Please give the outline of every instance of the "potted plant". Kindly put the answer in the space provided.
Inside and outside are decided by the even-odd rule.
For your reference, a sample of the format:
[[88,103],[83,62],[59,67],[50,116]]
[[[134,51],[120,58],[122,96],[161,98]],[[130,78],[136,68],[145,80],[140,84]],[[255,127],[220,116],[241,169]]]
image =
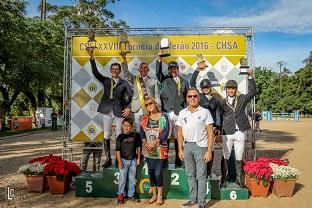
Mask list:
[[299,178],[300,172],[298,169],[290,167],[290,166],[279,165],[272,163],[270,163],[270,167],[271,167],[273,172],[271,176],[272,176],[273,182],[273,187],[272,192],[279,197],[284,197],[282,196],[288,197],[292,197],[296,181]]
[[252,196],[261,196],[265,197],[268,195],[269,187],[271,182],[271,178],[272,170],[266,162],[260,161],[246,161],[243,168],[244,168],[245,175],[250,178],[249,185],[248,189],[250,190]]
[[[269,165],[271,163],[277,164],[279,165],[283,165],[287,166],[288,162],[287,161],[276,158],[263,157],[259,157],[256,161],[246,161],[244,164],[243,168],[245,175],[245,180],[246,186],[250,191],[251,189],[251,180],[254,179],[253,181],[257,183],[258,185],[261,180],[263,186],[267,188],[264,188],[269,190],[268,182],[269,183],[271,179],[269,174],[273,172],[272,171]],[[253,185],[255,185],[254,182]]]
[[79,166],[76,163],[65,160],[57,160],[51,162],[46,165],[44,169],[44,173],[46,176],[48,181],[49,187],[51,193],[59,193],[63,194],[69,191],[70,181],[71,183],[71,177],[80,174],[81,171]]
[[43,164],[49,163],[55,161],[62,160],[62,157],[61,156],[57,156],[50,154],[50,155],[38,157],[36,158],[34,158],[28,162],[30,163],[41,162],[39,163]]
[[40,163],[41,162],[34,162],[36,163],[26,164],[22,166],[18,169],[18,172],[24,174],[26,177],[27,186],[27,190],[30,192],[37,192],[41,193],[48,189],[47,180],[45,176],[44,175],[44,171],[45,165]]

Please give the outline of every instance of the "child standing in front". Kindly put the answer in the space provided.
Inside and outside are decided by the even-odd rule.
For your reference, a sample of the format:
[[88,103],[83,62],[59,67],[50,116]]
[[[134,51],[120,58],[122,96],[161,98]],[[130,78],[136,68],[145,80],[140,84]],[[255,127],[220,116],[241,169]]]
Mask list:
[[125,193],[125,187],[127,179],[127,174],[129,179],[128,183],[128,187],[127,196],[130,201],[135,201],[134,192],[135,194],[135,185],[136,171],[137,167],[140,163],[140,158],[141,152],[140,148],[141,146],[141,140],[139,134],[132,132],[133,122],[130,118],[125,118],[122,126],[123,130],[122,134],[118,135],[116,142],[116,154],[118,165],[119,170],[120,168],[119,179],[118,193],[117,203],[121,205],[124,201]]

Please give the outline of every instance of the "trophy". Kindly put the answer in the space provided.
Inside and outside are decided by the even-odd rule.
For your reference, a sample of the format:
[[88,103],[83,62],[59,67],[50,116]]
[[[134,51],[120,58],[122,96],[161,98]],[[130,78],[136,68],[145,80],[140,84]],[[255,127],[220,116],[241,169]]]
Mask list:
[[242,57],[241,59],[240,57],[240,68],[239,66],[240,71],[239,74],[242,75],[247,75],[248,73],[249,66],[247,60],[247,58],[246,57]]
[[98,48],[96,46],[95,33],[92,31],[90,31],[89,34],[89,39],[87,45],[87,49],[91,48],[95,49],[93,48]]
[[162,38],[160,42],[160,49],[162,53],[160,56],[161,57],[165,57],[170,56],[169,51],[169,46],[170,44],[168,38]]
[[210,72],[207,72],[208,79],[210,80],[212,86],[218,86],[219,84],[219,83],[213,72],[209,71]]
[[121,53],[131,53],[130,51],[128,37],[127,33],[124,32],[120,34],[120,39],[119,46]]
[[198,54],[196,55],[197,63],[197,67],[198,65],[197,69],[202,70],[204,70],[207,66],[205,60],[203,59],[203,55],[202,54]]

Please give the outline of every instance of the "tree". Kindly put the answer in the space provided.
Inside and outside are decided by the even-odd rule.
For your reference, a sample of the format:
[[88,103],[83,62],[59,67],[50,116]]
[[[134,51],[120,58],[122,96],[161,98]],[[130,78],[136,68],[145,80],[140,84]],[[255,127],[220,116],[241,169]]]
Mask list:
[[[127,27],[124,21],[115,22],[113,13],[106,9],[107,3],[113,3],[116,1],[109,1],[99,0],[91,2],[83,1],[76,5],[70,6],[63,6],[47,5],[49,15],[46,21],[41,21],[38,17],[30,18],[25,16],[25,8],[26,4],[24,0],[5,0],[0,2],[0,43],[1,45],[0,52],[0,117],[3,122],[3,117],[10,112],[10,108],[16,99],[19,98],[19,109],[24,109],[21,104],[24,99],[26,105],[34,111],[39,106],[45,106],[47,99],[49,107],[56,104],[62,106],[62,85],[64,41],[64,28],[98,27],[111,28],[116,28]],[[19,96],[21,92],[24,96]]]
[[24,19],[25,14],[26,2],[22,0],[11,1],[9,0],[0,1],[0,45],[1,43],[0,52],[0,116],[0,120],[3,124],[4,117],[19,94],[21,90],[19,81],[15,78],[21,74],[21,69],[15,67],[19,59],[22,54],[20,48],[23,43],[23,29],[25,28]]
[[75,5],[58,6],[48,4],[47,10],[51,13],[49,17],[55,21],[61,23],[66,28],[128,28],[125,22],[121,20],[117,21],[114,20],[114,14],[106,8],[109,3],[115,3],[115,0],[99,0],[93,1],[81,0]]
[[283,75],[261,67],[256,68],[255,72],[256,74],[256,82],[258,94],[256,101],[257,107],[262,110],[271,110],[275,112],[292,112],[295,110],[303,111],[308,113],[312,113],[312,53],[311,51],[308,58],[304,60],[305,66],[293,74],[290,74],[288,69],[286,68],[283,69]]
[[304,58],[303,63],[307,65],[312,63],[312,52],[311,50],[309,55],[305,60]]

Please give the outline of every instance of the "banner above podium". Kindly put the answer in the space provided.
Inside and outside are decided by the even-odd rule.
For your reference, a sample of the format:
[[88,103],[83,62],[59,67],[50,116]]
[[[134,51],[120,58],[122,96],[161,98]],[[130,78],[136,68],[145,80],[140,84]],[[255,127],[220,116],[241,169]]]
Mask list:
[[[195,62],[196,54],[202,54],[205,56],[245,56],[246,52],[246,40],[245,35],[168,35],[164,36],[128,36],[129,48],[132,53],[127,56],[132,57],[149,56],[156,57],[159,47],[159,43],[162,38],[167,38],[170,42],[169,48],[171,56],[188,56],[193,57]],[[118,57],[120,52],[120,36],[99,36],[95,38],[96,42],[95,43],[96,49],[94,53],[94,57]],[[89,57],[85,49],[89,46],[88,37],[74,37],[73,40],[72,57]]]
[[[166,75],[167,65],[170,61],[175,61],[178,63],[180,76],[189,81],[194,71],[197,67],[197,54],[202,54],[202,58],[206,63],[207,68],[199,72],[196,82],[196,87],[200,90],[199,84],[202,79],[208,78],[214,83],[212,93],[220,99],[225,97],[225,85],[228,80],[233,79],[237,81],[239,93],[247,94],[247,76],[239,75],[240,58],[246,56],[247,50],[247,44],[246,35],[234,34],[230,34],[190,35],[182,34],[180,35],[128,36],[127,41],[130,51],[127,55],[127,61],[129,70],[133,75],[137,75],[140,63],[145,62],[149,65],[149,77],[156,79],[156,75],[155,71],[158,51],[160,46],[160,40],[167,37],[169,44],[170,56],[163,57],[163,71]],[[103,94],[103,85],[93,76],[89,60],[89,55],[85,49],[90,46],[95,47],[94,55],[97,67],[102,75],[110,77],[110,67],[112,63],[120,63],[123,61],[120,55],[121,36],[95,36],[91,43],[88,36],[77,36],[72,39],[71,86],[71,131],[70,138],[74,141],[81,141],[102,142],[104,135],[102,114],[98,113],[97,109]],[[123,78],[123,71],[120,76]]]

